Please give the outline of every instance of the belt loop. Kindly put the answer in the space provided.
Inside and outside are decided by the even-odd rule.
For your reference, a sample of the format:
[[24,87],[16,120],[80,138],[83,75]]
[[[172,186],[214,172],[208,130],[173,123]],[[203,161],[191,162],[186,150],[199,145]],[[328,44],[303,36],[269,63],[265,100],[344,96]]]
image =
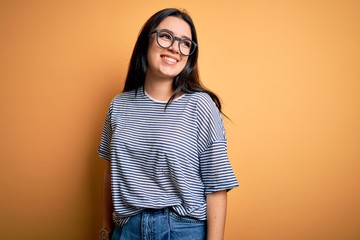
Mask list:
[[172,207],[165,207],[164,209],[163,207],[163,212],[164,214],[168,214],[171,210],[170,208]]

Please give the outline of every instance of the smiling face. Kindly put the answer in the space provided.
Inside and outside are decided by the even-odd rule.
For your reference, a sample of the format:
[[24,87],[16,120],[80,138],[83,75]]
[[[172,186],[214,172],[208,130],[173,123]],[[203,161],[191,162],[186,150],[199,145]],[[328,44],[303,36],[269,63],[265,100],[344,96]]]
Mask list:
[[[151,36],[147,53],[148,66],[148,70],[146,74],[147,81],[157,79],[168,80],[172,81],[174,77],[178,75],[184,68],[188,59],[188,56],[185,56],[180,53],[179,48],[178,41],[175,41],[171,47],[167,49],[160,47],[156,41],[156,35],[154,32]],[[161,30],[165,29],[172,33],[175,37],[184,38],[186,37],[191,39],[191,30],[189,25],[183,20],[177,17],[169,16],[164,19],[156,28],[156,30]]]

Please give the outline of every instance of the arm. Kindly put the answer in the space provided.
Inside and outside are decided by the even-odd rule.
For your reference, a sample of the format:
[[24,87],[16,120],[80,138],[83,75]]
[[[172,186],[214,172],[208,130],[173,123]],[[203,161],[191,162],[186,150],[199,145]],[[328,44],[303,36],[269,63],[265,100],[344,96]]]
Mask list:
[[220,191],[208,194],[206,197],[207,205],[207,240],[223,240],[224,233],[225,227],[226,214],[227,202],[227,192],[225,189],[224,191]]
[[107,229],[111,234],[112,230],[113,232],[114,224],[112,220],[113,207],[111,189],[111,170],[110,161],[106,160],[105,167],[103,185],[103,228]]

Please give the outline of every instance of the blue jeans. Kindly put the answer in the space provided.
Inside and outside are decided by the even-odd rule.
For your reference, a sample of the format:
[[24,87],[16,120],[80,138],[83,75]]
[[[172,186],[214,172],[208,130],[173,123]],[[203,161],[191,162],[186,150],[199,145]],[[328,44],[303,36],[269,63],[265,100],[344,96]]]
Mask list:
[[206,221],[202,221],[187,217],[183,217],[178,215],[172,210],[169,208],[158,210],[146,210],[130,218],[126,224],[122,227],[115,227],[111,240],[206,240]]

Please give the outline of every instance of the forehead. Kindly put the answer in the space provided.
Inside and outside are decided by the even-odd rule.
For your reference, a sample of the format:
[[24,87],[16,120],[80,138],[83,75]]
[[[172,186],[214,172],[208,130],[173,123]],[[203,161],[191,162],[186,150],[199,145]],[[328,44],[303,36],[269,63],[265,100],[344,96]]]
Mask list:
[[162,21],[160,23],[157,27],[157,29],[167,29],[173,32],[175,36],[183,37],[187,37],[191,38],[192,37],[191,33],[191,29],[188,23],[186,22],[182,19],[177,17],[172,16],[168,16],[170,17],[167,17]]

